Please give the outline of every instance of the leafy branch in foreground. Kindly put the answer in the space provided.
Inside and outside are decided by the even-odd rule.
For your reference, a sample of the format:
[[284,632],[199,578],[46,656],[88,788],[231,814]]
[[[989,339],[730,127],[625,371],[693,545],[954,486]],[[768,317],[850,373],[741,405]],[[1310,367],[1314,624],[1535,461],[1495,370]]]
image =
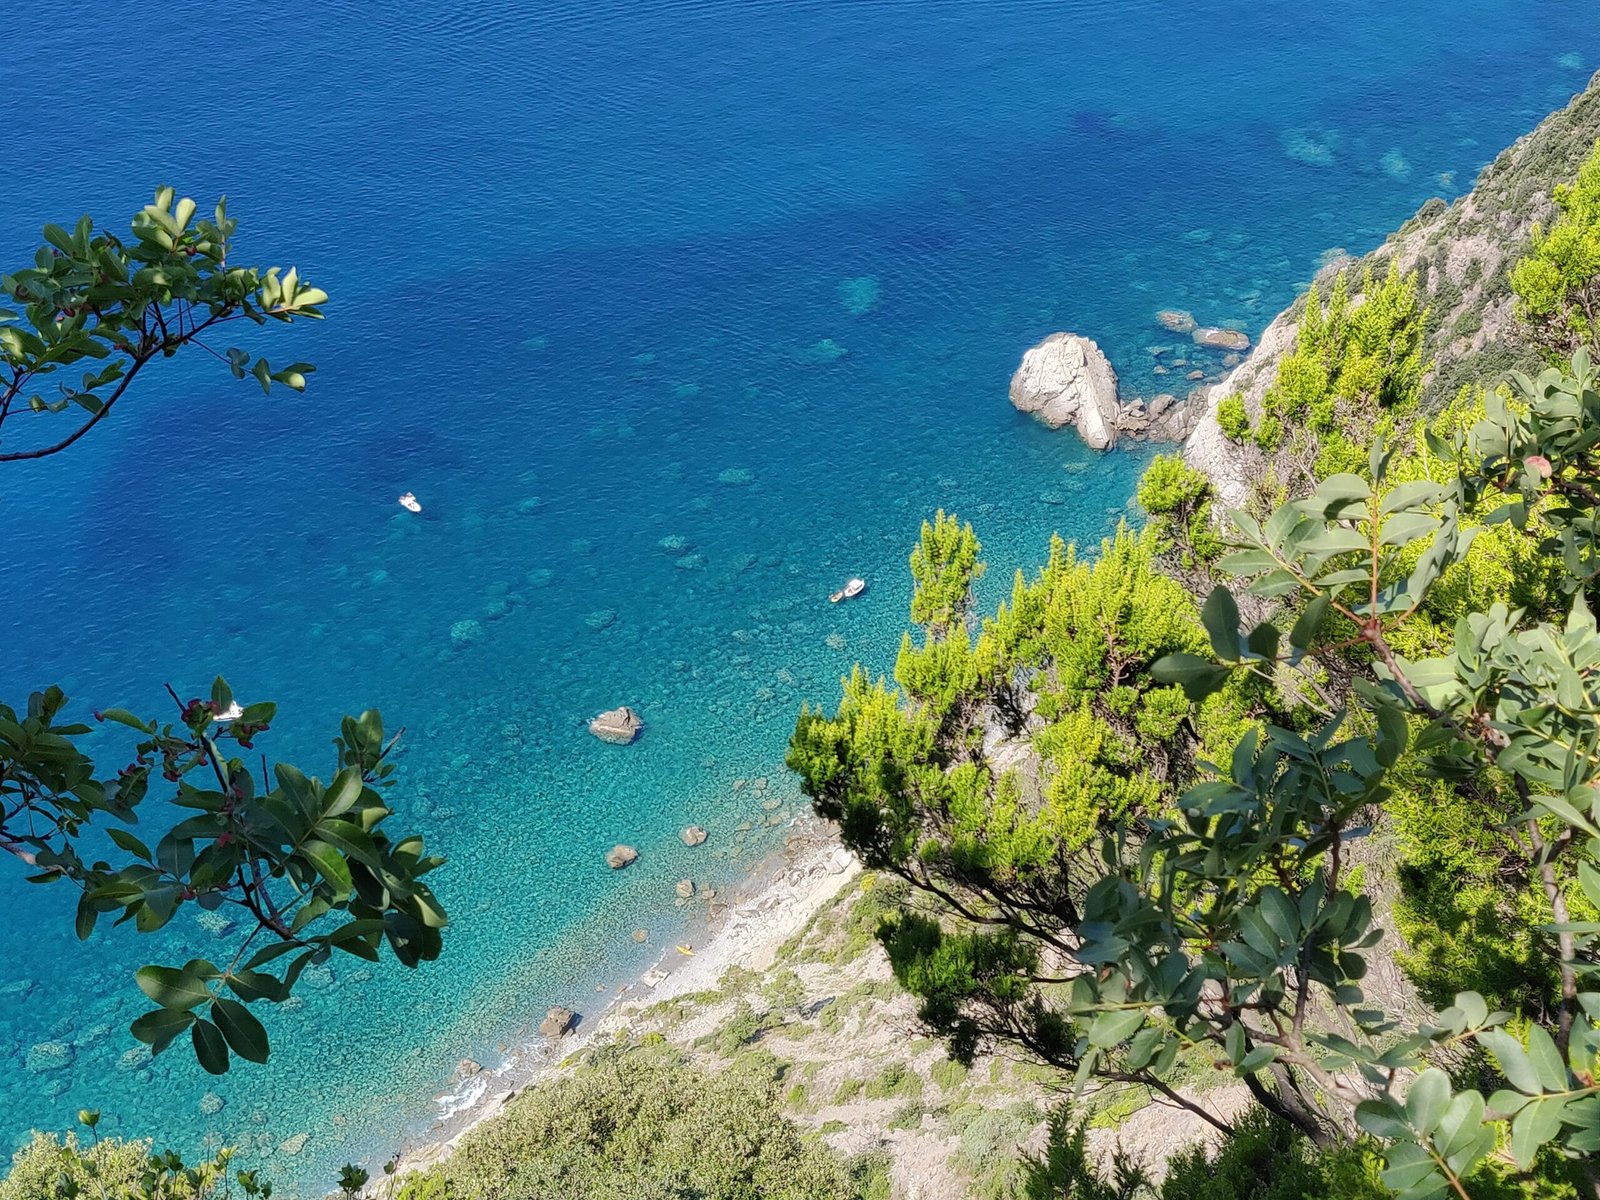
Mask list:
[[[236,224],[220,200],[212,218],[195,220],[196,202],[164,186],[133,220],[131,242],[95,227],[86,215],[71,230],[48,224],[33,266],[0,277],[1,300],[22,305],[20,312],[0,307],[0,433],[23,412],[45,417],[75,409],[76,426],[66,433],[54,429],[21,450],[0,443],[0,463],[47,457],[71,446],[108,415],[148,364],[193,343],[223,361],[237,379],[251,374],[267,392],[275,382],[301,392],[314,366],[301,362],[277,369],[237,347],[218,351],[205,339],[215,328],[244,319],[257,324],[321,318],[326,293],[299,280],[297,271],[229,265],[229,255]],[[52,395],[43,390],[47,380],[77,366],[81,371],[76,380],[58,383]]]
[[[400,734],[386,740],[380,715],[371,711],[344,719],[328,784],[284,762],[270,768],[261,755],[259,781],[245,756],[275,717],[273,704],[236,705],[226,682],[218,678],[209,697],[181,703],[178,721],[162,723],[113,708],[96,718],[137,731],[133,759],[111,779],[96,779],[94,763],[74,742],[91,728],[60,721],[66,697],[56,688],[32,695],[25,715],[0,705],[0,847],[34,867],[33,883],[69,882],[80,888],[75,929],[86,939],[101,916],[114,913],[144,934],[164,928],[185,905],[236,914],[243,935],[224,966],[199,957],[179,966],[148,965],[136,972],[139,989],[158,1006],[134,1021],[131,1032],[158,1052],[187,1032],[202,1065],[214,1074],[227,1070],[231,1054],[258,1063],[268,1058],[268,1034],[247,1004],[287,1000],[303,970],[339,951],[375,962],[385,941],[406,967],[438,958],[446,913],[422,878],[443,860],[426,855],[421,837],[391,837],[384,824],[392,814],[381,796],[394,768],[386,759]],[[169,803],[192,813],[148,844],[132,832],[158,778],[176,786]],[[103,834],[125,857],[120,866],[98,856],[109,847],[88,839],[100,817],[112,821]]]
[[[206,1070],[223,1073],[234,1056],[259,1063],[268,1057],[268,1035],[249,1005],[287,1000],[302,972],[338,951],[376,962],[384,943],[409,968],[438,957],[446,913],[422,878],[443,860],[428,855],[418,836],[391,835],[383,795],[393,772],[381,717],[375,710],[344,719],[329,783],[251,752],[276,715],[269,702],[240,707],[220,678],[208,697],[179,701],[177,720],[163,722],[113,708],[95,716],[136,733],[131,762],[105,778],[78,742],[92,727],[65,719],[66,696],[55,686],[33,693],[21,711],[0,703],[0,849],[32,868],[34,883],[70,883],[79,889],[76,932],[85,939],[105,914],[146,934],[162,929],[189,903],[216,914],[214,928],[241,930],[233,955],[221,965],[204,958],[140,968],[136,983],[156,1007],[133,1022],[132,1033],[158,1053],[185,1033]],[[0,449],[0,462],[48,457],[74,444],[107,415],[147,364],[194,344],[225,361],[234,375],[301,390],[312,367],[300,362],[279,370],[237,348],[219,352],[205,340],[213,329],[243,319],[259,325],[319,317],[327,295],[288,272],[231,266],[228,258],[236,225],[219,202],[213,219],[196,219],[196,203],[163,187],[133,220],[131,242],[95,228],[86,216],[71,231],[48,225],[33,267],[4,276],[0,285],[24,312],[0,311],[0,431],[8,434],[25,411],[50,426],[50,416],[77,409],[70,433],[47,433],[29,449]],[[164,784],[173,788],[167,803],[191,814],[142,839],[132,828],[156,806],[148,797]],[[49,400],[37,390],[45,380],[75,366],[92,368]]]

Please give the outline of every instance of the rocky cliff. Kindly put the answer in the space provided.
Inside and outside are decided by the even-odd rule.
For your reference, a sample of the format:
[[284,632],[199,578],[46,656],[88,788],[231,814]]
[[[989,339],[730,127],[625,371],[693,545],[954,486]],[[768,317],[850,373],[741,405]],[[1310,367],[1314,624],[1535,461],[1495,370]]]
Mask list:
[[[1600,77],[1598,73],[1583,92],[1498,156],[1480,175],[1472,191],[1451,204],[1432,198],[1383,245],[1361,259],[1331,262],[1320,278],[1325,281],[1347,268],[1355,285],[1370,265],[1380,279],[1393,261],[1404,272],[1416,272],[1420,296],[1428,311],[1423,357],[1431,366],[1423,384],[1423,408],[1436,410],[1469,382],[1491,382],[1509,370],[1536,367],[1540,359],[1515,318],[1509,276],[1514,263],[1528,251],[1533,226],[1551,215],[1553,187],[1573,177],[1600,137]],[[1244,504],[1255,481],[1268,477],[1272,457],[1249,443],[1230,440],[1218,425],[1217,405],[1227,397],[1239,395],[1254,422],[1282,358],[1294,345],[1304,304],[1304,296],[1272,322],[1249,357],[1203,397],[1204,412],[1183,446],[1186,460],[1209,475],[1220,498],[1230,507]]]

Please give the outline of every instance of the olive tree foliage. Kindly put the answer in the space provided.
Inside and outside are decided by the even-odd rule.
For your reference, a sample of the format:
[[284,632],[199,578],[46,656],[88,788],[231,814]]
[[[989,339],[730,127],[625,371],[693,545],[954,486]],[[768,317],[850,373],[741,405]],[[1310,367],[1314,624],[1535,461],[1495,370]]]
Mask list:
[[[30,881],[77,889],[76,932],[86,939],[103,916],[147,934],[163,929],[187,906],[230,914],[238,931],[229,957],[143,966],[135,982],[155,1006],[132,1023],[132,1033],[158,1053],[185,1034],[205,1069],[221,1074],[234,1056],[259,1063],[268,1057],[268,1035],[250,1005],[286,1000],[304,969],[339,952],[376,962],[385,943],[406,967],[438,958],[447,915],[423,878],[443,860],[427,854],[422,839],[389,829],[392,736],[375,710],[343,719],[324,780],[256,749],[276,716],[272,702],[240,704],[220,677],[205,696],[185,698],[168,686],[174,707],[168,719],[109,707],[93,714],[94,723],[124,733],[129,759],[114,770],[100,766],[82,746],[95,727],[71,716],[61,689],[45,686],[15,708],[0,702],[0,848],[25,866]],[[165,188],[133,219],[131,240],[97,230],[86,216],[71,231],[48,225],[33,267],[4,276],[3,287],[25,310],[0,314],[0,462],[45,457],[69,447],[107,416],[148,364],[192,344],[213,352],[238,376],[300,389],[313,368],[300,362],[278,370],[238,349],[216,350],[205,340],[216,327],[239,319],[264,324],[319,317],[326,294],[300,281],[295,270],[243,268],[228,261],[235,224],[219,202],[213,219],[195,220],[195,203]],[[22,449],[11,449],[13,428],[45,429]],[[47,398],[41,387],[87,367]]]

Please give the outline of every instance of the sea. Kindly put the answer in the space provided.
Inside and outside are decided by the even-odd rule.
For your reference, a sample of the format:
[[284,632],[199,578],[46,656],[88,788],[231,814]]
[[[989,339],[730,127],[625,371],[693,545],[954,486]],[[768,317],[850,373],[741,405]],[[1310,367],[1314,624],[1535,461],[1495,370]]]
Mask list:
[[[156,364],[110,418],[64,455],[0,469],[0,699],[60,682],[80,713],[117,704],[162,717],[221,673],[244,701],[276,700],[281,715],[259,748],[328,778],[340,716],[376,706],[401,739],[392,818],[449,859],[433,878],[452,918],[441,960],[416,971],[340,958],[307,974],[292,1005],[262,1013],[275,1045],[270,1063],[208,1077],[181,1045],[151,1060],[126,1030],[145,1005],[131,978],[139,963],[226,955],[240,932],[187,908],[157,937],[107,925],[79,944],[68,887],[25,884],[20,863],[0,871],[0,1151],[100,1108],[103,1129],[192,1153],[229,1143],[289,1196],[322,1194],[344,1161],[380,1165],[463,1097],[451,1074],[468,1057],[492,1069],[527,1042],[550,1004],[591,1011],[701,919],[673,896],[678,878],[728,888],[778,844],[807,807],[782,757],[801,703],[831,703],[852,663],[891,670],[910,596],[905,558],[922,522],[942,508],[972,522],[985,546],[987,602],[1044,555],[1053,532],[1091,547],[1127,518],[1148,446],[1097,454],[1013,411],[1006,386],[1025,348],[1060,329],[1096,338],[1131,395],[1180,394],[1225,364],[1154,322],[1160,308],[1256,335],[1336,250],[1368,251],[1430,196],[1457,197],[1499,150],[1584,86],[1600,59],[1593,5],[1572,0],[926,0],[244,1],[60,4],[12,0],[0,65],[0,269],[29,264],[43,224],[88,214],[115,231],[165,183],[208,208],[226,193],[242,261],[291,266],[330,294],[326,322],[242,334],[247,349],[318,367],[304,396],[238,381],[203,351]],[[599,743],[586,720],[623,703],[647,722],[633,746]],[[114,771],[127,744],[101,731],[86,743]],[[620,841],[642,857],[619,873],[602,856]],[[857,575],[867,593],[835,607],[827,595]],[[172,819],[159,796],[147,803],[141,831]],[[678,835],[693,822],[711,835],[693,850]]]

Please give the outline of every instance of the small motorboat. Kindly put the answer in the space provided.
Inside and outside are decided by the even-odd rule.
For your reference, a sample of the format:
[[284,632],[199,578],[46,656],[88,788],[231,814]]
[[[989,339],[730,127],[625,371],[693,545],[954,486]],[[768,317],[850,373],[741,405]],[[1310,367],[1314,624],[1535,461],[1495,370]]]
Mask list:
[[835,603],[858,597],[866,590],[866,582],[860,578],[851,578],[843,588],[829,595],[830,602]]
[[402,507],[413,513],[420,513],[422,510],[422,506],[413,493],[408,491],[399,497],[398,502]]

